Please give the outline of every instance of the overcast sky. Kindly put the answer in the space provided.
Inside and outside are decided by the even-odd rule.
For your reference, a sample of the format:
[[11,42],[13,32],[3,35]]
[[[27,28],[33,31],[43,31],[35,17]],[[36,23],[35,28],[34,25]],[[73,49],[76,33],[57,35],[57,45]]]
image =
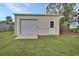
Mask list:
[[5,20],[5,17],[8,16],[12,16],[13,20],[14,18],[13,12],[14,13],[25,13],[30,14],[28,13],[38,14],[42,14],[46,13],[46,9],[47,3],[12,3],[14,4],[8,3],[10,4],[6,3],[8,4],[4,3],[5,4],[1,3],[0,4],[0,21]]

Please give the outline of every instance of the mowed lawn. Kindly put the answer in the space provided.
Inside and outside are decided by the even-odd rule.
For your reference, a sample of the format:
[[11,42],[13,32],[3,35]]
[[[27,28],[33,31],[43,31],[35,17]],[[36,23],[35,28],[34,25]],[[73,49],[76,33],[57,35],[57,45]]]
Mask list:
[[0,55],[5,56],[9,55],[14,56],[28,56],[26,55],[31,56],[29,55],[34,56],[44,56],[42,55],[46,56],[44,55],[48,56],[52,56],[59,55],[57,56],[62,55],[62,56],[65,55],[67,56],[72,55],[79,55],[79,38],[78,37],[74,38],[76,37],[65,37],[61,35],[59,36],[44,36],[40,37],[37,39],[32,39],[24,40],[26,39],[20,40],[13,39],[16,38],[12,35],[14,34],[13,31],[3,31],[1,32],[0,33]]

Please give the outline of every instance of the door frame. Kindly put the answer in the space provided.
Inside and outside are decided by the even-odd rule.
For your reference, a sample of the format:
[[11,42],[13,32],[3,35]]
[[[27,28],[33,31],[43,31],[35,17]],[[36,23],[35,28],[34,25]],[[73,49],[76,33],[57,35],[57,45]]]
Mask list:
[[[49,23],[49,30],[48,28],[49,32],[48,30],[49,34],[50,35],[54,35],[55,33],[55,21],[53,20],[49,20],[48,23],[49,21],[48,25]],[[50,28],[50,22],[53,21],[54,23],[54,27],[52,28]]]

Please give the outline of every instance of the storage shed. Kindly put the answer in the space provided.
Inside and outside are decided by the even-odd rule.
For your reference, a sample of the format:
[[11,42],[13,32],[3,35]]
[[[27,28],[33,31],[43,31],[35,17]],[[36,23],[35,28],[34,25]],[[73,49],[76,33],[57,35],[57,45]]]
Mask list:
[[59,15],[57,14],[52,15],[44,14],[15,14],[15,35],[17,36],[16,39],[37,39],[39,35],[40,36],[53,35],[59,35],[60,29],[59,31],[60,27],[59,20]]

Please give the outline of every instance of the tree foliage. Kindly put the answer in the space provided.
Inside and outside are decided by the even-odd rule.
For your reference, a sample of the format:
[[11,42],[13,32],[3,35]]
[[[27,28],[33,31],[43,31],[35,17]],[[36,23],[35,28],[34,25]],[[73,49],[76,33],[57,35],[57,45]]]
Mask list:
[[12,22],[12,17],[10,16],[6,16],[6,21],[8,21]]
[[12,25],[12,17],[10,16],[6,16],[6,24],[11,25]]
[[63,5],[62,3],[50,3],[47,7],[47,13],[52,14],[58,14],[62,13]]
[[64,17],[61,17],[60,20],[60,24],[63,24],[64,22]]
[[73,15],[74,8],[76,4],[72,3],[65,3],[63,4],[64,8],[63,14],[64,18],[65,21],[69,21],[70,18],[71,20],[71,14],[73,17],[72,13]]

